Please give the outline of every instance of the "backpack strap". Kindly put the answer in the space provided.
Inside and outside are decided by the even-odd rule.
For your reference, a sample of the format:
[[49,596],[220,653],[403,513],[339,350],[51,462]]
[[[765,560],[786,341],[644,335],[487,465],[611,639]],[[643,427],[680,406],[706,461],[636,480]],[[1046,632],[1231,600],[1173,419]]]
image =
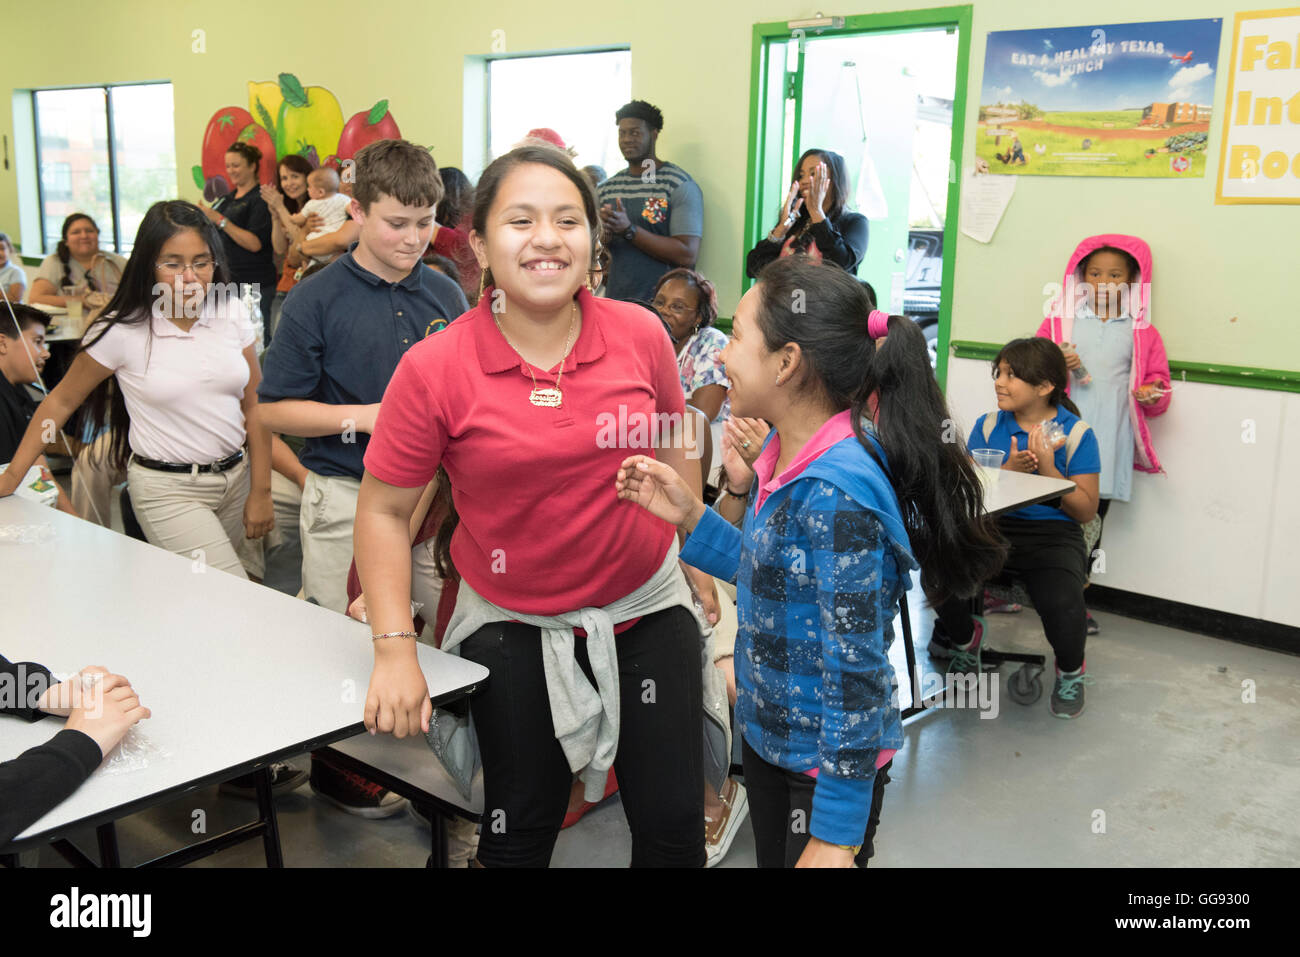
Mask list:
[[986,443],[990,440],[993,431],[996,425],[997,416],[996,413],[985,413],[982,419],[982,430],[984,439]]

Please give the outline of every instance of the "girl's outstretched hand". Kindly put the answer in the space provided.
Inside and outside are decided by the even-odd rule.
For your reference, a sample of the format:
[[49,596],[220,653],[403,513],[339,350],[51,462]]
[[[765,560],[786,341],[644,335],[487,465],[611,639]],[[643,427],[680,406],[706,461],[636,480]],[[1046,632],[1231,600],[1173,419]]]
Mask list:
[[625,459],[621,464],[616,481],[616,490],[619,498],[634,502],[656,516],[676,526],[689,524],[691,529],[704,510],[704,505],[695,495],[685,481],[671,466],[644,455],[637,455]]

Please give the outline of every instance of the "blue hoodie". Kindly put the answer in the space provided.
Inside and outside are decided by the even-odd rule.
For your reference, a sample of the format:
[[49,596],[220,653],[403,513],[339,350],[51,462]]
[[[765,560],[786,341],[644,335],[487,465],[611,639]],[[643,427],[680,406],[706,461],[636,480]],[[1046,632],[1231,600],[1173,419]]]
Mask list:
[[[750,499],[739,531],[714,511],[707,511],[687,540],[680,556],[683,561],[737,584],[739,626],[736,645],[737,721],[749,746],[767,762],[797,773],[818,768],[809,833],[832,844],[860,845],[868,822],[877,757],[882,750],[902,748],[903,738],[897,699],[897,680],[887,655],[899,598],[911,584],[907,573],[916,567],[896,496],[886,474],[854,436],[837,441],[796,477],[770,494],[756,516]],[[871,436],[883,462],[883,449]]]

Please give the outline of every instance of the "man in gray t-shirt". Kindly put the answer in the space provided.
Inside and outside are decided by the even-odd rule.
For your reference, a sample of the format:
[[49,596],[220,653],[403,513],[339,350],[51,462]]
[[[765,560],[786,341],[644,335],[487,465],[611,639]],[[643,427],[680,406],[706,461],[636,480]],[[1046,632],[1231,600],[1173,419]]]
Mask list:
[[612,255],[606,282],[606,297],[649,305],[657,279],[671,269],[695,266],[702,234],[703,204],[701,189],[682,168],[657,158],[654,148],[663,123],[661,111],[644,101],[632,101],[616,112],[620,150],[630,165],[603,182],[598,189],[605,243]]

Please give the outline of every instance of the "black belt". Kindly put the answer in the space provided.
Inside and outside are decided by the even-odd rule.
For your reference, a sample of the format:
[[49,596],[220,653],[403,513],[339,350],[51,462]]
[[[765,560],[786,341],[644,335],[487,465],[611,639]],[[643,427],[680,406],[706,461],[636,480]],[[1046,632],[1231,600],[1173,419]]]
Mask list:
[[145,458],[132,454],[132,462],[147,468],[164,472],[181,473],[220,473],[230,469],[243,460],[244,450],[240,449],[226,458],[214,463],[202,465],[170,463]]

